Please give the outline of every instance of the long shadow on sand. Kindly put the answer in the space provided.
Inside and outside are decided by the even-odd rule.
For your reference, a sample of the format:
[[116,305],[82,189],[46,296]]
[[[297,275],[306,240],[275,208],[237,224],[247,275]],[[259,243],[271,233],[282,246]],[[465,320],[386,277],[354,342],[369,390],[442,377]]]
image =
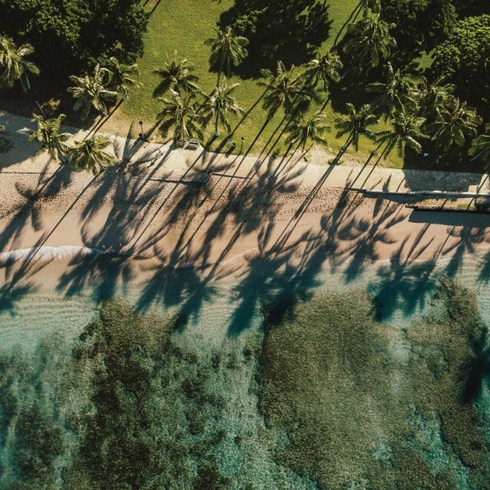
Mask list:
[[4,250],[8,244],[10,249],[13,249],[24,232],[28,227],[37,232],[43,228],[42,213],[42,200],[55,195],[71,182],[73,173],[68,167],[59,167],[55,173],[39,183],[37,187],[27,187],[18,183],[14,184],[18,194],[23,198],[23,202],[10,211],[8,215],[0,217],[3,218],[8,218],[9,222],[0,236],[0,251]]

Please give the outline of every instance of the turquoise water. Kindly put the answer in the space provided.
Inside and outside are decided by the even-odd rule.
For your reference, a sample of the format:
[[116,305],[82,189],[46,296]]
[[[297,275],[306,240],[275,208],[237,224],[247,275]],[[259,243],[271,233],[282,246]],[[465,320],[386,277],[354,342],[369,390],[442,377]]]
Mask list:
[[[287,315],[295,299],[306,301],[313,295],[349,295],[355,291],[367,291],[373,301],[372,316],[386,325],[391,361],[403,366],[413,354],[401,334],[410,326],[422,321],[426,313],[439,307],[435,295],[440,274],[452,276],[476,295],[480,313],[485,324],[490,325],[490,291],[481,258],[465,256],[456,273],[450,260],[401,264],[391,262],[355,263],[305,271],[276,269],[266,259],[258,259],[248,273],[211,279],[189,270],[159,270],[145,283],[139,282],[137,273],[126,284],[107,274],[100,281],[67,274],[65,280],[0,304],[7,305],[0,313],[0,343],[3,354],[24,351],[25,362],[32,365],[31,380],[22,390],[18,403],[30,406],[37,397],[47,400],[43,407],[47,418],[60,409],[53,400],[60,396],[61,411],[66,414],[90,403],[76,392],[65,399],[59,390],[62,383],[56,374],[73,341],[96,315],[98,299],[115,295],[125,298],[144,312],[176,313],[178,319],[171,343],[184,353],[185,362],[172,357],[167,371],[161,371],[170,381],[164,392],[174,400],[170,405],[161,405],[162,427],[182,429],[181,444],[190,448],[212,444],[212,453],[206,452],[206,461],[225,478],[224,488],[318,488],[314,477],[296,471],[276,457],[277,446],[288,443],[288,434],[278,426],[268,426],[260,409],[260,386],[256,377],[260,367],[260,350],[263,339],[263,304],[278,302],[285,305],[281,315]],[[472,488],[466,467],[451,451],[442,437],[440,423],[436,416],[428,418],[414,410],[412,423],[416,436],[410,442],[437,475],[448,467],[452,468],[457,488]],[[63,488],[64,463],[76,446],[73,433],[62,425],[63,451],[54,464],[52,488]],[[15,468],[14,442],[4,436],[0,453],[1,489],[14,481]],[[222,400],[217,404],[182,396],[181,388],[189,378],[201,380],[204,375],[206,392]],[[192,488],[189,482],[202,472],[200,455],[185,457],[185,468],[181,468],[182,479],[169,488]],[[490,442],[490,394],[488,385],[482,382],[482,390],[477,404],[486,437]],[[189,415],[182,419],[182,413],[205,413],[204,429],[185,429]],[[390,448],[382,445],[373,449],[376,460],[390,459]],[[370,488],[362,478],[353,478],[351,488]],[[99,264],[99,268],[120,274],[111,264]],[[148,402],[159,407],[159,395]],[[82,386],[86,382],[76,378],[72,383]],[[193,414],[192,423],[197,423]]]
[[107,297],[120,296],[126,298],[142,311],[183,308],[188,316],[189,331],[202,342],[219,342],[226,337],[235,337],[245,330],[256,328],[261,322],[261,302],[266,302],[282,295],[307,294],[332,289],[346,291],[352,288],[366,289],[375,300],[379,300],[379,316],[394,325],[405,326],[424,312],[440,274],[448,274],[476,292],[482,317],[490,325],[490,290],[487,286],[490,279],[484,272],[486,261],[482,258],[467,255],[456,273],[452,273],[450,260],[412,262],[408,264],[380,261],[368,264],[361,262],[327,268],[317,273],[297,274],[295,270],[283,271],[279,274],[272,268],[268,271],[268,263],[244,275],[201,280],[199,273],[186,270],[160,270],[146,283],[138,282],[137,275],[129,282],[116,285],[106,277],[105,281],[85,286],[85,278],[79,280],[81,287],[63,287],[59,283],[25,294],[20,294],[13,300],[0,305],[0,342],[6,348],[18,343],[24,346],[33,345],[46,333],[57,331],[69,337],[77,335],[96,313],[98,301]]

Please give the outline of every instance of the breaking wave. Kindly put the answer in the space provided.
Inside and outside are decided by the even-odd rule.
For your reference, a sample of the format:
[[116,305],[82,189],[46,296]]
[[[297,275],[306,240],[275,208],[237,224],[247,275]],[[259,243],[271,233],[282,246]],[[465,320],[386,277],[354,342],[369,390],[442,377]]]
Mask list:
[[22,260],[32,260],[32,259],[44,261],[60,260],[81,255],[85,256],[103,253],[101,250],[81,246],[68,245],[59,247],[44,246],[13,250],[0,253],[0,265],[4,265],[10,263]]

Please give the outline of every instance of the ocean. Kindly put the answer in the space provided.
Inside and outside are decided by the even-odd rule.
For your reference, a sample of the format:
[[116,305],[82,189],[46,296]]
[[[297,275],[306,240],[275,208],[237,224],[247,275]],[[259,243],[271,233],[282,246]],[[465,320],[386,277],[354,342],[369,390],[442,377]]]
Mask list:
[[291,267],[269,257],[250,257],[247,269],[199,270],[143,266],[100,254],[84,254],[68,266],[58,257],[22,281],[12,267],[11,281],[0,285],[0,488],[208,488],[487,488],[490,460],[490,352],[486,333],[490,320],[489,257],[462,254],[435,261],[395,261],[329,263],[327,267]]

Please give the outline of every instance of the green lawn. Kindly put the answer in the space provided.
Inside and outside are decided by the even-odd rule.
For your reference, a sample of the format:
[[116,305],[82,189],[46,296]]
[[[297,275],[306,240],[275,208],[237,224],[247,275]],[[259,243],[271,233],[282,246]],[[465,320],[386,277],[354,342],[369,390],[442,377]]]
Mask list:
[[[216,75],[209,71],[209,62],[210,48],[204,45],[204,41],[213,35],[213,30],[221,12],[225,11],[233,5],[233,0],[212,1],[208,0],[164,0],[158,5],[151,18],[145,40],[145,56],[139,61],[140,79],[145,86],[141,89],[133,91],[130,98],[121,109],[130,120],[143,120],[150,124],[154,122],[159,109],[159,103],[152,97],[152,93],[158,82],[158,77],[151,73],[153,69],[162,65],[167,55],[171,56],[174,51],[193,62],[203,90],[209,92],[215,87]],[[235,134],[235,140],[239,141],[242,135],[245,139],[245,147],[253,141],[265,121],[265,114],[259,103],[248,115]],[[331,0],[330,16],[333,21],[330,38],[327,43],[332,43],[338,30],[356,5],[358,0]],[[254,80],[233,79],[232,82],[239,82],[240,86],[235,93],[241,107],[246,111],[253,106],[260,97],[263,90]],[[281,120],[283,115],[277,114],[259,137],[251,152],[259,153]],[[335,151],[341,147],[344,141],[336,139],[334,132],[328,136],[329,147]],[[360,152],[366,154],[371,150],[372,142],[362,140]],[[393,154],[391,166],[402,166],[402,160]],[[328,107],[328,115],[332,126],[337,115]],[[283,141],[275,150],[281,150],[285,146]]]

